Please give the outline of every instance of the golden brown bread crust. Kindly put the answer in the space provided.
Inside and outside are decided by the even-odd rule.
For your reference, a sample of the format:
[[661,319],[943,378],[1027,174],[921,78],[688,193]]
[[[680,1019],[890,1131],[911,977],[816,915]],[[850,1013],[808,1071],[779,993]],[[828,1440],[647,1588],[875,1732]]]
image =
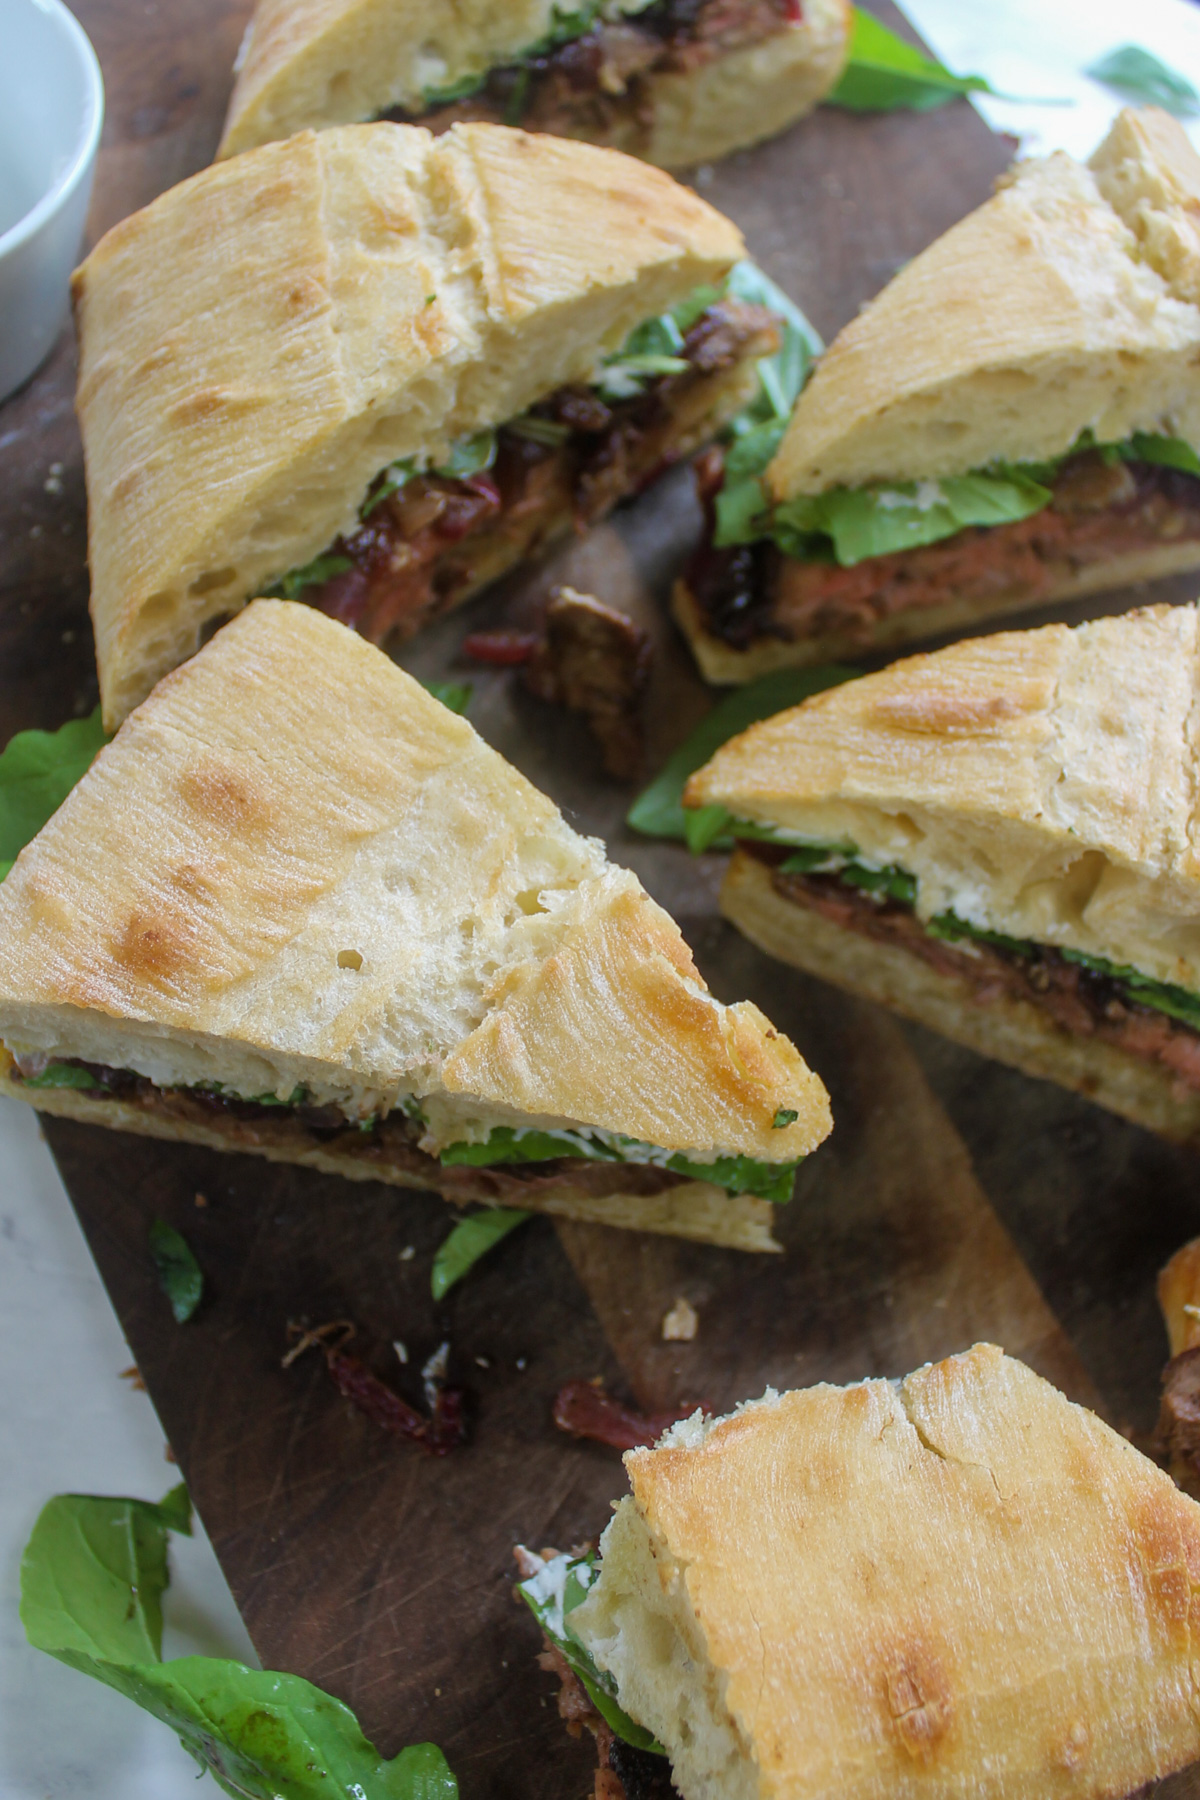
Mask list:
[[[248,30],[218,156],[226,157],[302,130],[371,119],[396,106],[419,115],[424,87],[445,87],[517,58],[551,28],[553,9],[542,0],[521,0],[518,5],[456,7],[452,13],[390,0],[260,0]],[[639,89],[638,120],[620,120],[597,141],[671,170],[714,159],[778,132],[815,106],[837,82],[850,45],[850,11],[847,0],[808,0],[802,22],[690,72],[652,76]],[[429,73],[431,55],[445,66],[435,80]]]
[[723,804],[737,817],[781,827],[810,842],[852,841],[870,862],[902,866],[918,879],[917,912],[925,920],[944,912],[1017,939],[1064,947],[1133,967],[1156,980],[1200,992],[1200,859],[1196,846],[1196,721],[1200,706],[1200,645],[1197,608],[1159,606],[1069,629],[1062,625],[972,639],[844,684],[753,727],[727,744],[689,781],[685,805]]
[[1101,192],[1136,237],[1142,256],[1160,274],[1179,298],[1200,304],[1200,157],[1177,119],[1153,107],[1124,110],[1089,163]]
[[1006,594],[999,588],[982,601],[977,596],[952,600],[943,606],[912,607],[879,620],[867,636],[860,630],[793,639],[764,635],[742,650],[712,632],[689,587],[680,578],[672,592],[672,613],[687,639],[704,679],[714,685],[743,684],[781,668],[813,667],[893,647],[902,647],[992,618],[1007,617],[1020,612],[1200,569],[1200,543],[1194,541],[1157,544],[1072,570],[1065,569],[1032,599],[1024,588]]
[[381,124],[302,135],[203,171],[109,231],[75,276],[80,348],[78,401],[88,476],[92,608],[105,717],[114,726],[165,672],[196,650],[208,621],[227,614],[352,527],[371,479],[393,458],[441,454],[457,438],[513,416],[566,381],[588,378],[599,352],[617,346],[634,326],[729,270],[744,248],[737,229],[692,193],[644,164],[595,147],[483,125],[457,127],[437,141],[422,129]]
[[333,1144],[321,1144],[284,1121],[248,1126],[235,1118],[216,1115],[208,1122],[163,1116],[122,1100],[100,1099],[76,1090],[33,1090],[3,1070],[8,1058],[0,1045],[0,1094],[34,1105],[39,1112],[169,1141],[194,1143],[207,1148],[258,1155],[272,1161],[304,1166],[352,1180],[374,1181],[411,1190],[436,1191],[455,1204],[512,1205],[553,1216],[687,1239],[754,1253],[781,1253],[772,1233],[773,1206],[749,1195],[733,1196],[709,1183],[686,1181],[657,1193],[621,1192],[595,1194],[568,1174],[554,1182],[543,1181],[517,1194],[506,1192],[494,1198],[481,1189],[465,1195],[460,1182],[439,1182],[442,1173],[431,1159],[428,1169],[416,1173],[406,1161],[393,1161],[367,1143],[355,1144],[351,1130]]
[[[1064,455],[1087,429],[1101,442],[1122,440],[1136,431],[1159,432],[1200,443],[1200,310],[1187,286],[1177,289],[1174,264],[1161,272],[1144,259],[1137,239],[1088,170],[1061,155],[1018,164],[998,193],[913,260],[835,339],[801,397],[766,479],[776,499],[871,483],[951,476],[1000,462],[1034,461]],[[1183,132],[1169,121],[1158,135]]]
[[1067,1031],[1036,1006],[1002,993],[981,1004],[972,985],[928,964],[904,948],[871,940],[783,897],[773,885],[769,866],[740,850],[732,858],[721,890],[720,911],[758,948],[792,966],[887,1007],[984,1056],[992,1057],[1030,1076],[1053,1081],[1162,1136],[1180,1143],[1200,1145],[1200,1095],[1177,1084],[1168,1070],[1117,1047]]
[[[1122,1437],[995,1346],[981,1344],[893,1383],[876,1379],[842,1389],[824,1385],[751,1404],[699,1436],[626,1455],[632,1492],[606,1534],[601,1579],[571,1622],[602,1659],[608,1555],[623,1512],[636,1508],[656,1554],[650,1581],[677,1595],[677,1612],[691,1622],[739,1754],[722,1779],[699,1779],[694,1732],[669,1738],[675,1782],[690,1800],[735,1793],[739,1800],[876,1800],[1044,1800],[1050,1794],[1084,1800],[1125,1794],[1191,1762],[1200,1752],[1200,1704],[1193,1641],[1200,1589],[1200,1509]],[[619,1698],[628,1708],[632,1684],[619,1677]],[[636,1714],[662,1737],[662,1717]]]
[[[791,1047],[753,1007],[724,1008],[708,995],[676,927],[628,872],[606,863],[601,844],[573,833],[550,801],[379,651],[308,607],[260,600],[225,628],[134,713],[0,887],[0,1035],[15,1052],[44,1052],[136,1071],[163,1088],[218,1081],[245,1098],[305,1086],[316,1104],[338,1103],[364,1118],[412,1093],[422,1097],[427,1150],[521,1120],[573,1121],[686,1153],[746,1154],[780,1164],[807,1153],[829,1130],[828,1096]],[[774,1129],[779,1108],[796,1113],[795,1123]]]

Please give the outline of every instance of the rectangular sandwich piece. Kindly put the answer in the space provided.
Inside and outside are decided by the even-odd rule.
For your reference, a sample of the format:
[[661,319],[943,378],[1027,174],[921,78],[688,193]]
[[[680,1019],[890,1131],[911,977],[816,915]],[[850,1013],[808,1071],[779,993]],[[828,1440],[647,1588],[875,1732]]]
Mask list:
[[74,277],[80,356],[78,402],[86,459],[93,617],[105,718],[110,729],[226,617],[264,590],[311,602],[376,642],[409,635],[574,527],[581,528],[705,442],[758,392],[758,360],[780,344],[774,315],[747,300],[742,238],[731,223],[665,174],[611,151],[487,125],[459,126],[439,140],[420,128],[381,124],[303,135],[203,171],[109,231]]
[[748,937],[773,955],[895,1009],[986,1055],[1076,1090],[1134,1121],[1181,1141],[1200,1141],[1200,868],[1195,841],[1196,737],[1200,652],[1197,608],[1161,606],[1068,629],[1061,625],[970,640],[844,684],[762,722],[726,744],[689,782],[684,805],[722,808],[737,847],[723,886],[721,909]]
[[577,836],[546,797],[379,650],[309,607],[263,599],[241,614],[133,714],[0,885],[0,1090],[59,1115],[437,1192],[454,1201],[520,1207],[770,1251],[771,1200],[789,1198],[796,1165],[830,1129],[826,1090],[754,1005],[721,1006],[707,991],[675,924],[597,841]]
[[1086,168],[1062,154],[1017,164],[996,195],[908,264],[834,341],[796,405],[790,424],[742,438],[725,460],[711,454],[701,470],[709,531],[674,595],[675,612],[708,679],[726,683],[927,637],[997,615],[1200,567],[1200,159],[1176,120],[1149,109],[1123,112]]
[[565,9],[543,0],[497,5],[402,4],[395,0],[259,0],[243,44],[219,155],[228,156],[309,129],[387,117],[440,131],[466,119],[511,125],[614,147],[670,169],[710,160],[775,134],[813,108],[837,83],[850,47],[851,10],[846,0],[614,0],[589,0]]
[[1200,1567],[1200,1508],[1123,1438],[997,1347],[983,1344],[897,1380],[767,1394],[719,1421],[696,1416],[624,1459],[631,1487],[601,1539],[601,1557],[551,1560],[522,1586],[561,1660],[559,1666],[587,1683],[595,1703],[589,1714],[606,1764],[595,1790],[609,1800],[676,1793],[686,1800],[1090,1800],[1129,1794],[1200,1757],[1200,1723],[1190,1625]]

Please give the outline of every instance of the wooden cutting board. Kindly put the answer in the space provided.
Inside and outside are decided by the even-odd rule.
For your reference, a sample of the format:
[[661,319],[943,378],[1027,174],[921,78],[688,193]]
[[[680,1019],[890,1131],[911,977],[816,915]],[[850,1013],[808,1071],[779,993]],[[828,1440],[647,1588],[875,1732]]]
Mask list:
[[[440,1200],[57,1122],[46,1131],[118,1314],[264,1664],[302,1673],[347,1700],[384,1751],[427,1737],[444,1746],[465,1795],[554,1800],[590,1791],[590,1753],[562,1730],[531,1621],[511,1596],[513,1542],[567,1545],[597,1535],[624,1480],[616,1455],[555,1433],[550,1399],[566,1378],[595,1375],[654,1410],[698,1398],[720,1408],[774,1385],[897,1374],[984,1337],[999,1342],[1136,1436],[1151,1429],[1165,1345],[1152,1295],[1156,1268],[1200,1223],[1197,1161],[1052,1088],[1025,1080],[762,958],[716,917],[720,860],[633,838],[621,824],[630,793],[602,777],[596,749],[576,722],[527,697],[508,674],[478,673],[470,716],[484,735],[635,869],[679,920],[717,994],[755,998],[821,1072],[834,1096],[835,1135],[807,1165],[779,1229],[786,1256],[758,1259],[598,1228],[534,1222],[513,1236],[439,1306],[429,1298],[429,1262],[451,1219]],[[700,191],[739,220],[758,259],[830,336],[902,263],[983,198],[1012,150],[961,103],[930,115],[856,118],[827,108],[776,142],[697,176]],[[66,338],[47,368],[0,415],[0,741],[26,725],[54,726],[94,705],[81,455],[72,409],[73,352]],[[92,216],[92,236],[210,159],[248,6],[242,0],[79,0],[108,81],[108,117]],[[592,589],[646,620],[657,638],[649,765],[656,766],[710,703],[657,602],[698,521],[686,476],[677,477],[558,559],[553,572],[445,620],[403,657],[419,675],[464,675],[457,648],[465,630],[526,617],[554,578]],[[338,1397],[317,1357],[281,1369],[288,1320],[353,1317],[362,1354],[416,1401],[419,1365],[443,1340],[470,1399],[470,1445],[443,1462],[398,1447]],[[206,1300],[192,1324],[176,1327],[153,1277],[145,1234],[157,1214],[183,1230],[206,1273]],[[661,1319],[680,1295],[697,1308],[700,1332],[692,1343],[663,1342]],[[1154,597],[1190,599],[1188,581],[1160,584]],[[1200,1795],[1186,1776],[1161,1791]]]

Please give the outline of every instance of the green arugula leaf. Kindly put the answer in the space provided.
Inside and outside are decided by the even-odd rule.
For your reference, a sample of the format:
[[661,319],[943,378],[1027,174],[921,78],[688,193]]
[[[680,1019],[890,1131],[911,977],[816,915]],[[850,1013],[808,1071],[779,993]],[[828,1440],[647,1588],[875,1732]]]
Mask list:
[[300,596],[307,587],[322,585],[337,575],[348,571],[354,566],[351,559],[342,555],[322,554],[303,567],[290,571],[273,584],[263,589],[264,596],[293,600]]
[[203,1292],[203,1276],[195,1257],[182,1235],[160,1217],[151,1223],[149,1237],[150,1251],[157,1269],[160,1283],[169,1301],[177,1323],[183,1324],[192,1317],[198,1306]]
[[0,755],[0,882],[7,874],[19,853],[37,834],[84,774],[107,740],[98,706],[88,718],[69,722],[56,731],[27,730],[14,735]]
[[806,382],[813,363],[824,347],[822,339],[797,305],[753,262],[745,259],[733,268],[726,280],[724,291],[731,296],[772,311],[782,320],[783,341],[777,354],[759,361],[760,396],[734,423],[738,434],[768,421],[787,420]]
[[377,476],[359,510],[360,519],[365,520],[381,503],[406,486],[420,471],[417,457],[409,457],[390,464]]
[[734,1195],[748,1194],[779,1205],[786,1204],[792,1199],[795,1178],[800,1162],[770,1163],[742,1155],[717,1159],[713,1164],[704,1165],[694,1162],[682,1155],[674,1155],[667,1161],[666,1168],[694,1180],[712,1182]]
[[435,1254],[431,1277],[432,1298],[439,1300],[468,1272],[471,1267],[505,1237],[532,1216],[529,1212],[513,1209],[487,1208],[469,1216],[456,1225]]
[[994,93],[989,83],[980,76],[957,76],[907,43],[860,7],[854,7],[851,44],[847,64],[839,83],[827,97],[829,103],[859,112],[903,110],[929,111],[970,92]]
[[1200,95],[1188,80],[1151,53],[1135,45],[1124,45],[1085,68],[1084,73],[1124,98],[1140,105],[1155,105],[1179,117],[1188,118],[1200,115]]
[[497,449],[497,439],[495,430],[488,428],[459,440],[451,448],[445,461],[435,466],[435,473],[447,479],[463,479],[489,469],[495,461]]
[[422,101],[425,111],[453,104],[460,100],[471,97],[484,85],[488,77],[486,72],[479,75],[469,75],[443,87],[431,87],[422,91]]
[[23,1085],[37,1089],[61,1088],[65,1089],[88,1090],[99,1088],[101,1084],[88,1070],[70,1063],[49,1062],[39,1075],[23,1077]]
[[619,1160],[614,1154],[599,1147],[594,1152],[571,1137],[522,1128],[494,1127],[485,1143],[458,1142],[445,1147],[440,1153],[440,1161],[447,1166],[487,1167],[499,1164],[536,1162],[568,1157],[605,1160]]
[[465,713],[473,693],[473,685],[469,683],[456,683],[433,681],[426,681],[421,683],[430,694],[455,714],[461,715]]
[[1200,997],[1175,985],[1159,982],[1128,965],[1116,965],[1104,959],[1061,947],[1060,952],[1064,959],[1114,980],[1137,1002],[1151,1007],[1195,1029],[1200,1030]]
[[414,1745],[387,1763],[364,1737],[351,1710],[293,1674],[251,1670],[233,1660],[200,1656],[161,1661],[162,1598],[168,1583],[167,1530],[190,1528],[190,1507],[177,1488],[158,1506],[132,1499],[61,1495],[44,1506],[22,1558],[20,1614],[28,1640],[35,1647],[123,1693],[176,1731],[184,1747],[225,1793],[246,1800],[332,1800],[335,1794],[367,1800],[457,1800],[457,1783],[436,1746]]
[[617,1736],[637,1749],[663,1755],[667,1754],[649,1732],[630,1718],[617,1703],[615,1678],[598,1668],[590,1652],[570,1628],[569,1615],[582,1603],[597,1575],[600,1561],[594,1553],[579,1558],[559,1557],[534,1576],[519,1584],[517,1591],[526,1602],[545,1635],[554,1643],[583,1685],[598,1712]]
[[830,538],[838,564],[850,567],[869,558],[903,551],[951,537],[968,526],[991,526],[1023,519],[1049,505],[1051,490],[1015,469],[1002,474],[980,473],[925,482],[909,482],[853,489],[837,488],[816,496],[797,496],[775,509],[771,531],[786,554],[810,554],[814,537]]
[[[625,819],[631,828],[645,835],[688,841],[688,815],[682,805],[682,793],[691,774],[708,762],[721,746],[754,723],[797,704],[816,693],[857,676],[861,671],[844,666],[830,665],[815,669],[778,671],[735,690],[717,704],[674,753],[659,774],[635,800]],[[707,841],[727,849],[733,840],[722,831]]]
[[1200,456],[1192,446],[1183,440],[1150,434],[1135,433],[1129,440],[1115,447],[1122,460],[1142,462],[1175,468],[1200,478]]

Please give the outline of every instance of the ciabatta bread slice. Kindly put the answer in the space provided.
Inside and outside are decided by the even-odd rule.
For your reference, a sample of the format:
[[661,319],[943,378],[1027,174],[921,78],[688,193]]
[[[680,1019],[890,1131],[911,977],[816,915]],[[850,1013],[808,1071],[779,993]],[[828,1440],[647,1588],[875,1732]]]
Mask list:
[[[397,4],[392,0],[260,0],[246,33],[219,153],[223,158],[306,129],[374,119],[396,108],[416,118],[429,109],[428,93],[452,91],[526,55],[532,46],[550,38],[561,12],[547,0],[523,0],[519,5],[455,7]],[[639,78],[626,106],[606,106],[598,119],[584,106],[564,134],[591,139],[671,169],[706,161],[772,135],[815,106],[836,83],[848,53],[852,20],[846,0],[809,0],[798,19],[779,14],[760,38],[728,48],[696,67],[651,72]],[[612,0],[595,22],[634,25],[647,0]]]
[[1176,184],[1193,211],[1200,205],[1200,162],[1177,123],[1162,115],[1145,126],[1126,116],[1096,153],[1099,175],[1063,154],[1016,164],[996,195],[913,259],[834,340],[801,398],[767,477],[776,500],[876,482],[921,480],[966,473],[996,462],[1034,462],[1064,455],[1087,429],[1100,441],[1124,440],[1135,432],[1160,433],[1200,444],[1200,307],[1181,257],[1167,252],[1141,197],[1146,184]]
[[668,1750],[674,1784],[686,1800],[877,1800],[1040,1800],[1129,1794],[1200,1756],[1190,1618],[1200,1566],[1200,1508],[1125,1439],[1000,1349],[983,1343],[895,1382],[879,1379],[764,1396],[716,1422],[695,1417],[625,1460],[632,1490],[604,1533],[599,1577],[570,1614],[571,1631],[615,1682],[620,1705]]
[[1071,628],[1060,625],[973,639],[842,685],[757,725],[725,745],[688,783],[686,805],[722,804],[738,819],[779,827],[791,842],[852,843],[863,860],[878,867],[898,865],[917,879],[916,913],[924,921],[949,912],[976,927],[1133,966],[1152,979],[1200,992],[1200,860],[1194,840],[1200,647],[1196,607],[1156,607]]
[[[0,886],[0,1041],[15,1060],[6,1091],[80,1115],[184,1137],[225,1130],[227,1141],[322,1166],[319,1143],[280,1136],[271,1118],[239,1133],[236,1102],[266,1099],[334,1109],[350,1141],[332,1146],[347,1171],[463,1195],[464,1168],[440,1169],[446,1146],[483,1144],[496,1127],[596,1133],[615,1144],[634,1139],[626,1195],[673,1186],[657,1176],[672,1154],[705,1171],[723,1156],[787,1165],[828,1132],[828,1097],[792,1047],[749,1002],[725,1008],[706,991],[677,928],[629,872],[607,863],[602,845],[572,832],[551,802],[384,655],[309,607],[258,600],[138,708]],[[139,1095],[38,1087],[20,1079],[46,1059],[132,1073]],[[355,1126],[420,1117],[419,1156],[391,1157]],[[708,1174],[697,1178],[701,1235],[721,1234]],[[765,1220],[760,1202],[730,1221],[729,1237]],[[230,1122],[197,1097],[214,1091],[233,1103]],[[581,1217],[597,1209],[581,1159]],[[570,1197],[570,1162],[550,1198]],[[666,1229],[681,1228],[670,1204],[658,1201]]]
[[743,251],[737,228],[689,191],[646,165],[585,145],[483,125],[459,127],[439,140],[419,129],[384,124],[305,134],[200,172],[106,234],[74,278],[80,361],[78,401],[87,466],[93,619],[106,720],[113,727],[167,671],[196,651],[208,626],[354,528],[368,487],[385,465],[411,456],[437,462],[457,440],[517,415],[564,383],[586,380],[636,326],[725,274]]

